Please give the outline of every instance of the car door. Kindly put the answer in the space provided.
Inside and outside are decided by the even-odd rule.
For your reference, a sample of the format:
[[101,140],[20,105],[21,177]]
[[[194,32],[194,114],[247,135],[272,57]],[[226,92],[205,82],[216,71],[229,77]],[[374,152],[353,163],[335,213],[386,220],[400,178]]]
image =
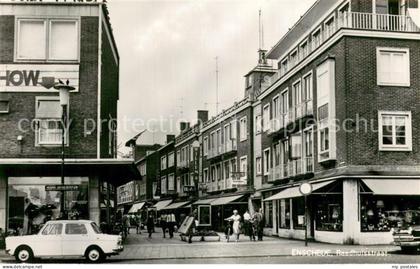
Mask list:
[[62,246],[64,256],[83,256],[85,251],[89,245],[89,240],[88,230],[85,223],[80,223],[74,222],[76,223],[66,223],[65,230],[63,235]]
[[34,240],[33,245],[33,249],[35,256],[49,256],[47,257],[62,256],[62,244],[61,239],[62,241],[63,223],[51,223],[47,224],[37,236],[36,240]]

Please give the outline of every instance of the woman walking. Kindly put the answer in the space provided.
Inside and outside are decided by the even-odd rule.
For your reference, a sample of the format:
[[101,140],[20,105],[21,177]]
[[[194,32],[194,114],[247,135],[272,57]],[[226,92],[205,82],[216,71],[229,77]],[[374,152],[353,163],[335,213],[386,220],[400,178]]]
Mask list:
[[234,209],[233,214],[231,217],[224,219],[228,221],[233,221],[232,228],[234,236],[237,242],[239,241],[240,227],[241,216],[239,215],[237,210],[235,210]]

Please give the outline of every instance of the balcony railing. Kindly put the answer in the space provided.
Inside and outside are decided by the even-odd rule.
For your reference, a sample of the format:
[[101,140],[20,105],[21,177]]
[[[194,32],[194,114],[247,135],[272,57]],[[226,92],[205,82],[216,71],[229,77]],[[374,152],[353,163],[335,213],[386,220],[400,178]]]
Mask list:
[[180,168],[188,168],[189,166],[189,162],[185,160],[177,162],[177,167]]
[[289,122],[289,115],[287,114],[280,114],[279,117],[274,118],[270,120],[270,124],[268,132],[269,134],[274,133],[286,127]]
[[416,25],[410,16],[400,15],[380,14],[353,12],[345,12],[340,15],[331,23],[325,27],[323,31],[320,32],[318,36],[312,38],[311,40],[304,49],[300,49],[296,57],[288,59],[287,64],[278,70],[278,72],[271,76],[268,82],[264,82],[261,87],[262,87],[261,92],[263,92],[278,80],[284,76],[295,67],[321,46],[332,36],[341,29],[345,28],[348,29],[383,31],[398,32],[420,32],[420,28]]
[[217,147],[210,149],[209,148],[208,157],[209,159],[212,158],[216,157],[222,154],[223,154],[238,150],[237,149],[237,145],[236,140],[232,140],[234,139],[227,141],[223,144],[222,144]]
[[292,160],[287,162],[289,163],[285,164],[281,164],[273,167],[269,170],[268,181],[268,182],[272,182],[278,180],[280,180],[286,178],[305,174],[314,172],[313,161],[313,157],[306,157],[302,159]]
[[312,100],[307,100],[299,104],[295,107],[290,108],[289,111],[289,120],[292,122],[296,120],[300,119],[307,116],[313,115],[313,105]]

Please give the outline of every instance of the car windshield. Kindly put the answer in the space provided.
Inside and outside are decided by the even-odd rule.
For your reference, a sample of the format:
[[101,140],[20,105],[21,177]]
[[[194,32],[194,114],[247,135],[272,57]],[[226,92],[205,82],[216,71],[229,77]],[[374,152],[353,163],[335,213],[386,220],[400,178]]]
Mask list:
[[100,229],[97,225],[96,223],[92,222],[91,225],[95,233],[99,234],[102,233]]

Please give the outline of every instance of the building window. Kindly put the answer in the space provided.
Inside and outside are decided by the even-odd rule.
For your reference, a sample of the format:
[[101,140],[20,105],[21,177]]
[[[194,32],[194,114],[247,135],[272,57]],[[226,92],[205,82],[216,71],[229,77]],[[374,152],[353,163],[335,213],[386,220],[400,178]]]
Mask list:
[[313,92],[312,94],[313,82],[312,77],[312,73],[309,73],[303,77],[303,92],[302,90],[303,97],[302,99],[307,102],[312,100]]
[[290,62],[292,67],[296,65],[298,62],[298,49],[295,49],[290,55]]
[[326,38],[327,38],[334,34],[335,30],[335,16],[333,15],[328,19],[326,20],[325,24],[325,28]]
[[258,134],[261,133],[262,129],[262,117],[259,115],[258,114],[255,118],[255,129],[256,127],[255,131],[257,135]]
[[312,38],[313,50],[319,47],[322,41],[321,40],[321,27],[320,27],[312,34]]
[[280,65],[280,71],[282,75],[286,74],[288,70],[288,62],[287,58],[283,60]]
[[174,161],[175,163],[174,158],[174,152],[172,152],[168,154],[168,167],[170,167],[174,166]]
[[168,177],[168,191],[174,191],[175,189],[175,181],[174,174],[170,174]]
[[327,127],[328,128],[324,128],[319,131],[320,133],[320,152],[327,152],[329,149],[329,128]]
[[268,148],[264,150],[263,161],[264,165],[263,170],[264,168],[264,175],[268,175],[270,170],[270,148]]
[[270,123],[270,106],[271,105],[267,104],[263,107],[263,130],[264,132],[268,130],[269,130]]
[[165,170],[167,167],[166,156],[162,156],[164,157],[161,157],[161,170]]
[[274,97],[272,103],[272,117],[273,119],[277,119],[279,115],[280,108],[279,106],[280,104],[279,99],[280,99],[279,95],[278,95]]
[[290,229],[290,222],[291,218],[290,213],[290,199],[283,199],[281,200],[280,201],[280,205],[279,212],[280,210],[279,218],[280,224],[279,222],[279,227],[283,229]]
[[240,119],[240,141],[243,141],[247,139],[247,119],[248,118],[244,117]]
[[262,173],[262,159],[261,157],[257,157],[256,160],[256,173],[257,175],[261,175]]
[[70,19],[17,19],[17,26],[18,30],[17,33],[16,56],[17,60],[64,61],[77,61],[79,56],[79,31],[78,20]]
[[0,113],[9,113],[9,101],[7,100],[0,100]]
[[177,152],[177,166],[180,166],[181,158],[181,152],[179,149]]
[[284,116],[288,114],[289,106],[288,91],[287,89],[281,93],[281,110],[280,110],[282,115]]
[[203,138],[203,152],[204,156],[207,156],[208,154],[208,150],[209,146],[208,142],[208,138],[207,136]]
[[377,84],[385,86],[410,86],[410,70],[409,49],[398,48],[377,48]]
[[[37,97],[36,100],[36,113],[35,113],[37,121],[36,144],[41,145],[56,146],[61,145],[62,141],[62,130],[63,126],[62,119],[62,108],[57,97]],[[65,144],[69,145],[68,144],[68,131],[66,130],[65,140]]]
[[411,126],[411,112],[385,112],[379,111],[379,149],[384,150],[399,151],[397,150],[406,151],[412,151]]
[[161,178],[161,194],[166,194],[167,192],[167,180],[166,176],[162,177]]
[[301,43],[300,48],[301,59],[305,58],[309,53],[308,41],[306,39],[305,41]]
[[247,178],[248,165],[247,160],[247,156],[244,156],[240,158],[240,165],[241,179],[243,179]]
[[231,175],[230,165],[230,161],[226,161],[225,163],[224,161],[224,177],[225,179],[229,179]]

